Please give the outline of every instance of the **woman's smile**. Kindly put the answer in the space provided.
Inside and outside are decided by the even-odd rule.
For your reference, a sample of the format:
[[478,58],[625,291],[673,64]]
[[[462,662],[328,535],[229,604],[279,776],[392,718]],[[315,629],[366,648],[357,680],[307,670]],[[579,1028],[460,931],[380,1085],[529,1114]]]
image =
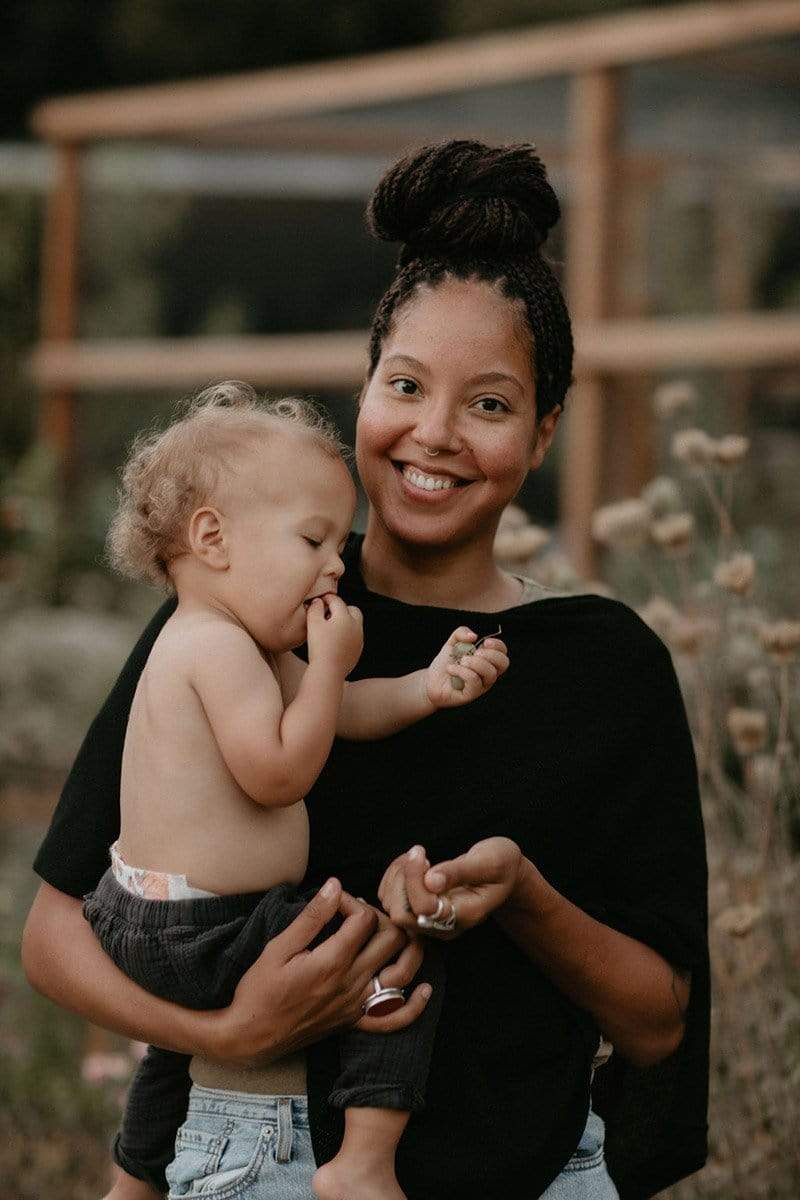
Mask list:
[[402,487],[405,494],[415,501],[423,503],[444,503],[453,500],[457,491],[469,485],[473,480],[461,478],[449,472],[432,472],[407,462],[393,460],[393,464],[400,477]]

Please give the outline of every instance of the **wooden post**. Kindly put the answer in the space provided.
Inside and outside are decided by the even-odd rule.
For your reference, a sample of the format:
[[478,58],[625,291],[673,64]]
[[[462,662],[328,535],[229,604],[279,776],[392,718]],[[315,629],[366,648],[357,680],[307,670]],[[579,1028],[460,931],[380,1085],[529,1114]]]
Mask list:
[[[721,313],[742,312],[751,308],[753,296],[753,265],[756,254],[750,197],[746,194],[741,181],[729,174],[720,181],[714,200],[714,292],[717,308]],[[726,398],[732,418],[731,430],[738,433],[744,432],[752,385],[752,375],[746,369],[721,371],[720,382],[721,393]]]
[[[566,288],[571,313],[576,322],[597,321],[608,315],[611,290],[610,253],[614,232],[614,194],[619,122],[619,82],[617,69],[605,68],[578,74],[572,82],[570,200],[567,222],[566,255]],[[601,496],[606,399],[604,382],[599,373],[580,371],[568,404],[569,415],[566,424],[566,451],[561,484],[562,522],[567,549],[578,572],[590,578],[595,572],[596,554],[590,531],[591,516]]]
[[[75,338],[77,329],[80,174],[80,152],[77,144],[67,144],[56,147],[56,179],[47,201],[43,241],[41,279],[41,317],[42,337],[47,342],[68,342]],[[74,467],[75,432],[74,395],[72,388],[67,385],[48,389],[41,397],[39,421],[39,437],[57,454],[63,483],[68,480]]]
[[[627,498],[636,495],[653,474],[655,463],[652,404],[652,376],[643,371],[621,373],[615,376],[607,403],[607,422],[603,464],[604,486],[602,500]],[[649,215],[652,181],[634,172],[621,173],[617,207],[620,233],[614,248],[613,292],[609,307],[616,317],[644,318],[650,314],[650,299],[648,263]]]

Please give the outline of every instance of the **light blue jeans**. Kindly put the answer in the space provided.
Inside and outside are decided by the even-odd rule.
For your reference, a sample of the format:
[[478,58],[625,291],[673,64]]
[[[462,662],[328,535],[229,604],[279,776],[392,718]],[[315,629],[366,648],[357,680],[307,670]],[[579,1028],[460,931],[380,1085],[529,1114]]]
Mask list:
[[[176,1138],[176,1157],[167,1170],[170,1200],[201,1197],[211,1200],[315,1200],[310,1184],[315,1167],[310,1137],[306,1096],[270,1097],[209,1089],[194,1085],[191,1090],[187,1118]],[[590,1112],[578,1149],[539,1200],[618,1200],[618,1194],[606,1169],[603,1154],[604,1126],[599,1116]],[[509,1200],[534,1200],[530,1196]]]

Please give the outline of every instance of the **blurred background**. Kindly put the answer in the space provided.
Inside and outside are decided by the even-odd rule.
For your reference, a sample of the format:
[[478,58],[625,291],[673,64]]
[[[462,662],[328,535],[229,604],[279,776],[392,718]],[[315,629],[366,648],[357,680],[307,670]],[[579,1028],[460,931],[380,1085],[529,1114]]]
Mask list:
[[159,595],[115,579],[104,566],[103,543],[124,451],[135,430],[168,419],[175,401],[214,379],[242,377],[267,392],[316,396],[350,439],[371,311],[389,280],[396,251],[366,237],[363,205],[380,173],[406,149],[450,137],[536,142],[563,204],[563,219],[548,247],[568,291],[578,350],[576,381],[553,455],[527,486],[498,536],[498,558],[562,590],[606,590],[635,606],[672,648],[695,734],[709,840],[715,997],[710,1166],[671,1197],[793,1198],[800,1194],[800,905],[800,787],[798,775],[800,602],[800,7],[795,0],[678,4],[588,0],[390,0],[228,0],[223,7],[180,0],[7,0],[0,13],[0,578],[0,1103],[0,1200],[97,1198],[105,1180],[108,1144],[137,1048],[92,1029],[31,994],[18,967],[18,936],[36,885],[29,865],[81,737]]

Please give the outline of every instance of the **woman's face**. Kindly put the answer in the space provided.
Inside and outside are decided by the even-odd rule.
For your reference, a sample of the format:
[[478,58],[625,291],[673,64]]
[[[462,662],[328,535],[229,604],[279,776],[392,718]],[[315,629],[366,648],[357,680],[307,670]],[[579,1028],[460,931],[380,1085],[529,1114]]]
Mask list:
[[536,424],[535,388],[529,338],[521,311],[496,287],[480,281],[449,278],[437,286],[421,288],[396,315],[374,373],[363,394],[357,423],[356,450],[359,475],[378,519],[391,535],[415,544],[433,547],[493,537],[502,510],[516,495],[529,469],[539,466],[555,430],[558,409]]

